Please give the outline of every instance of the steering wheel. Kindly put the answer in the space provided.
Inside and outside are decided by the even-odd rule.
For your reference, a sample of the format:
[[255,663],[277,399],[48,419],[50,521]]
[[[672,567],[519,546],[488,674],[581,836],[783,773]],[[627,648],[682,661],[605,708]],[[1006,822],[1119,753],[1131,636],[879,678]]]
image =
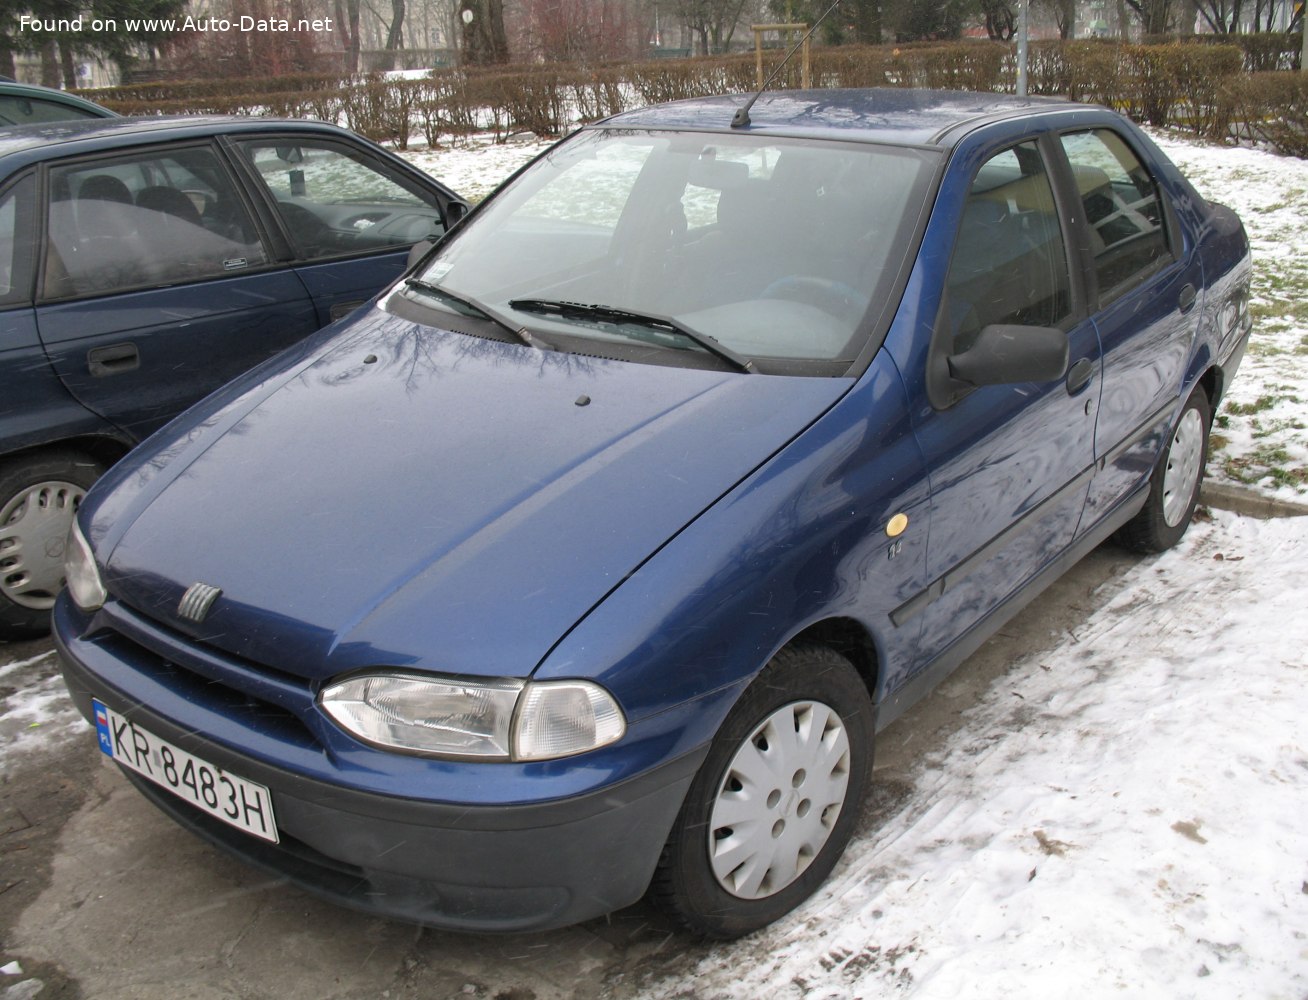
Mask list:
[[786,299],[807,304],[842,319],[861,313],[867,304],[867,298],[849,285],[840,281],[813,276],[797,275],[776,279],[762,290],[762,298]]
[[334,232],[313,212],[301,205],[292,202],[278,201],[277,207],[292,238],[306,254],[313,255],[336,249],[338,241]]

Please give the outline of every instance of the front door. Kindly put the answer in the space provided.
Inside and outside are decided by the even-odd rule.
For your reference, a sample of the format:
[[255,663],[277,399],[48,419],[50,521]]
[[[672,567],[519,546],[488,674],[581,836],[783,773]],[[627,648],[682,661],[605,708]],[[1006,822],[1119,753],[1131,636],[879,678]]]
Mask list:
[[1065,330],[1070,346],[1068,375],[1053,382],[982,386],[920,410],[917,432],[930,474],[932,501],[926,591],[900,616],[923,615],[919,666],[943,654],[1052,560],[1073,540],[1083,508],[1093,462],[1094,429],[1099,395],[1100,351],[1096,331],[1074,294],[1066,242],[1044,157],[1036,141],[1009,147],[986,161],[973,178],[951,263],[933,351],[953,356],[966,351],[983,328],[997,323]]

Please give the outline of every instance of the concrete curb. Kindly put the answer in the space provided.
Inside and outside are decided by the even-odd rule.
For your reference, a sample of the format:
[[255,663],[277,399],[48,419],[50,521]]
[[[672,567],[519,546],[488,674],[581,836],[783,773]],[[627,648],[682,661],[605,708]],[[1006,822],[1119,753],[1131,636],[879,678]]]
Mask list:
[[1265,496],[1249,488],[1227,484],[1204,482],[1201,488],[1200,502],[1215,508],[1262,520],[1287,517],[1308,516],[1308,505],[1294,503]]

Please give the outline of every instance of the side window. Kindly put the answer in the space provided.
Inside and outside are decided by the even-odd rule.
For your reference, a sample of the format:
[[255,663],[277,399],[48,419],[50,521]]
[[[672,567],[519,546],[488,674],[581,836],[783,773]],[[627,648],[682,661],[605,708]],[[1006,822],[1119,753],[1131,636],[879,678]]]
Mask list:
[[34,260],[33,224],[31,206],[34,184],[33,179],[29,174],[0,196],[0,307],[29,301]]
[[43,294],[46,299],[97,294],[232,275],[266,263],[266,256],[249,215],[232,182],[211,148],[192,147],[53,167],[49,173],[48,244]]
[[442,215],[435,195],[386,172],[382,166],[341,145],[296,139],[246,141],[240,144],[243,152],[267,188],[300,257],[319,259],[367,251],[403,247],[443,233]]
[[967,350],[983,327],[993,324],[1013,324],[1051,327],[1060,324],[1071,312],[1071,293],[1067,256],[1049,178],[1035,143],[1025,143],[997,154],[983,165],[971,184],[949,272],[944,318],[952,333],[951,354]]
[[42,123],[96,118],[100,116],[80,108],[54,101],[49,101],[24,96],[0,95],[0,124],[17,124]]
[[1157,184],[1121,137],[1111,130],[1098,130],[1064,135],[1061,140],[1077,184],[1089,227],[1101,301],[1110,299],[1173,258]]

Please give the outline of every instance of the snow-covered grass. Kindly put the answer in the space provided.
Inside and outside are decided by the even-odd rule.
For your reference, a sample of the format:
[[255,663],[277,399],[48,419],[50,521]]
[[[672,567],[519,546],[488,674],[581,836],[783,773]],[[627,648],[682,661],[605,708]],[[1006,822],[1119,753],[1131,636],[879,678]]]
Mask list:
[[1209,474],[1214,480],[1246,484],[1284,500],[1308,501],[1308,163],[1256,149],[1215,147],[1191,141],[1156,136],[1160,144],[1205,197],[1229,205],[1241,216],[1249,233],[1254,257],[1252,300],[1254,331],[1242,368],[1215,420]]
[[[1179,549],[1142,563],[1104,592],[1103,606],[1059,646],[1006,674],[965,716],[958,730],[924,759],[912,794],[900,811],[856,840],[833,878],[807,907],[745,941],[711,948],[699,959],[650,963],[621,993],[645,997],[968,998],[1184,998],[1302,1000],[1308,993],[1308,755],[1302,720],[1308,711],[1308,521],[1257,522],[1220,513],[1195,524]],[[1302,500],[1308,380],[1308,174],[1302,162],[1252,150],[1213,148],[1160,137],[1160,141],[1205,195],[1239,210],[1255,246],[1255,338],[1217,426],[1210,475],[1249,481],[1269,495]],[[52,654],[9,663],[0,646],[0,767],[14,767],[30,751],[52,747],[78,726],[58,687]],[[496,145],[487,140],[408,154],[413,161],[474,200],[547,144],[535,140]]]

